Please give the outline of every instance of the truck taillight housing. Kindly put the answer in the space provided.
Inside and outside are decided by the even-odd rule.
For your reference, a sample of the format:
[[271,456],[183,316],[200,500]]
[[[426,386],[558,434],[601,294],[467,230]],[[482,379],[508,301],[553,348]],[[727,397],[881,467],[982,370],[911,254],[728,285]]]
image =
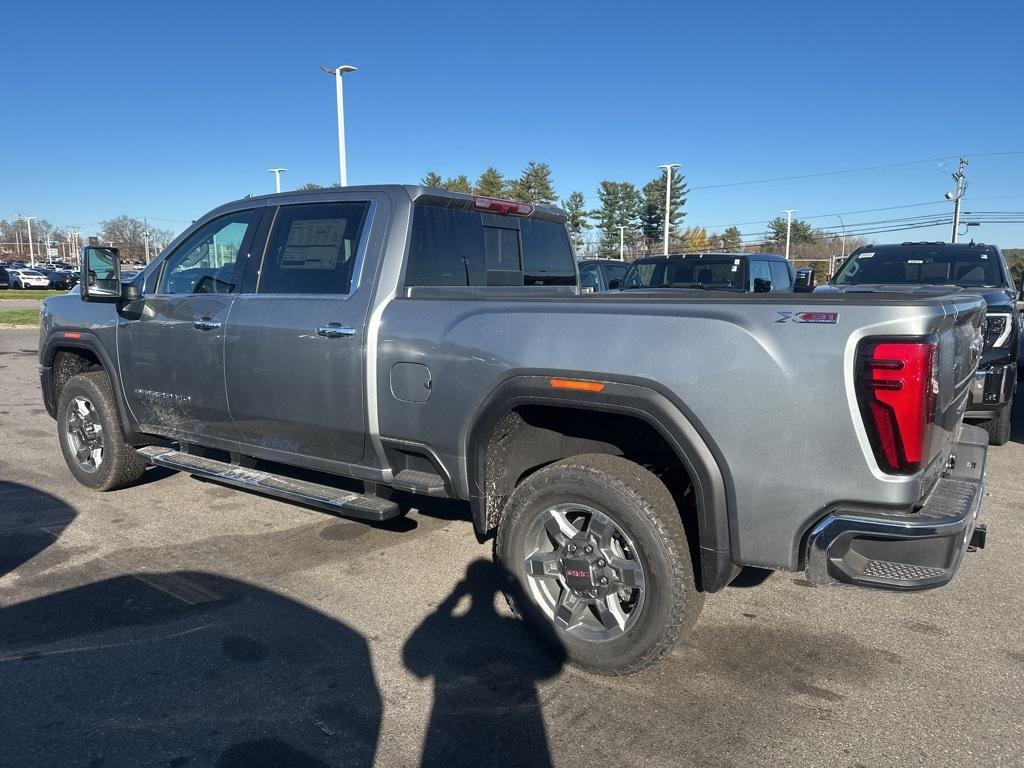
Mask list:
[[862,344],[859,356],[857,378],[857,395],[860,408],[877,461],[885,472],[900,474],[910,474],[920,470],[927,459],[927,446],[930,426],[933,422],[937,389],[936,371],[937,344],[930,340],[869,340]]

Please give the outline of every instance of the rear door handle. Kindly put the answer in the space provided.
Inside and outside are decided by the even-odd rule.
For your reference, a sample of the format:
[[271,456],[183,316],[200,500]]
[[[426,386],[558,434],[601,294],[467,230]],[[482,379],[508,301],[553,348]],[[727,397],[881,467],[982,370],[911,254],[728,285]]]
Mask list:
[[213,321],[207,317],[194,319],[193,326],[197,329],[206,331],[209,330],[214,330],[221,327],[221,323]]
[[318,336],[329,338],[346,338],[354,336],[356,332],[355,328],[347,327],[342,327],[338,325],[328,325],[319,327],[315,330]]

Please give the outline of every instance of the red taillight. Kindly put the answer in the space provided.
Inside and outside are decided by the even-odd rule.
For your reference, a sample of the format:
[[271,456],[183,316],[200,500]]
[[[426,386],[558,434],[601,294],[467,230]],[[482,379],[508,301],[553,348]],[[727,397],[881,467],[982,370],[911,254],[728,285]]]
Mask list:
[[926,459],[928,428],[934,417],[934,389],[933,376],[937,345],[931,341],[886,341],[869,341],[861,352],[857,386],[858,399],[877,459],[884,470],[896,473],[913,473],[921,468]]
[[479,210],[500,214],[520,216],[530,216],[534,211],[534,207],[532,204],[495,198],[479,196],[474,196],[474,206]]

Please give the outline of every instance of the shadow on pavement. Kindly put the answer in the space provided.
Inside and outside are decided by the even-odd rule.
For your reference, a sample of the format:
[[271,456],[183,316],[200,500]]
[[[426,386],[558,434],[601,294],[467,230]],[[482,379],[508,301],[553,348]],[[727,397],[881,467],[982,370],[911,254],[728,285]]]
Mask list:
[[497,613],[494,600],[503,587],[517,589],[518,582],[499,566],[490,561],[478,560],[469,565],[464,578],[430,616],[413,632],[402,651],[406,667],[419,677],[434,677],[434,702],[425,741],[421,765],[428,768],[458,766],[548,766],[552,764],[535,682],[558,674],[566,657],[553,633],[548,644],[555,652],[546,652],[527,631],[520,620]]
[[[60,548],[47,549],[76,514],[65,502],[21,484],[2,482],[0,494],[0,576],[38,558],[0,588],[0,722],[4,723],[0,766],[214,765],[234,768],[346,766],[371,766],[376,750],[383,708],[365,639],[350,627],[288,598],[246,583],[209,573],[184,571],[124,573],[101,558],[68,568],[59,557]],[[48,594],[35,596],[43,583]]]

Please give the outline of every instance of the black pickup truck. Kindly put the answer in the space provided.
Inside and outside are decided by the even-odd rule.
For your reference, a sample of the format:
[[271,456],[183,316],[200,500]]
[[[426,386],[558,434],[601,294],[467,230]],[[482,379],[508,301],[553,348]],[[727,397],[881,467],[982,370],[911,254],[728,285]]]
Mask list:
[[984,350],[971,386],[971,396],[964,419],[975,421],[989,433],[991,445],[1002,445],[1009,441],[1022,335],[1022,318],[1016,306],[1019,295],[1001,252],[997,246],[971,243],[952,244],[943,242],[905,242],[900,244],[868,245],[855,250],[844,262],[828,285],[817,288],[821,293],[907,292],[942,294],[953,291],[981,295],[987,306]]

